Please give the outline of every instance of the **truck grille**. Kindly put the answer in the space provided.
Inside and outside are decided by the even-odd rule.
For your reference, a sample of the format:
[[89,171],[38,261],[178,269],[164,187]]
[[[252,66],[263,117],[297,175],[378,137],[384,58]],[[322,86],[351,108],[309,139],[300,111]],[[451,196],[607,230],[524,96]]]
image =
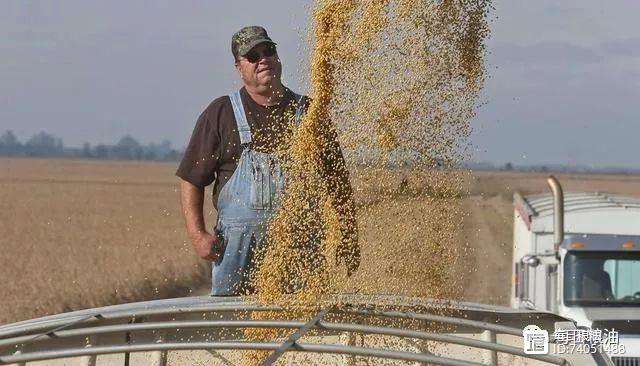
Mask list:
[[640,366],[640,357],[612,357],[611,359],[616,366]]

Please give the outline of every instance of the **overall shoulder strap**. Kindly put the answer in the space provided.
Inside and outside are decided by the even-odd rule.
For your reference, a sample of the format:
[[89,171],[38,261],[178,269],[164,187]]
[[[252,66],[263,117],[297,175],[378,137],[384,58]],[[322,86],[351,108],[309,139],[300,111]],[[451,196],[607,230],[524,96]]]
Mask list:
[[305,112],[306,112],[305,107],[302,103],[303,99],[302,95],[300,95],[294,92],[292,92],[297,104],[296,109],[295,117],[295,121],[296,125],[298,125],[302,122],[302,118]]
[[240,92],[237,91],[229,95],[231,102],[238,131],[240,138],[240,143],[243,145],[249,144],[251,141],[251,133],[249,125],[247,120],[245,110],[241,98]]

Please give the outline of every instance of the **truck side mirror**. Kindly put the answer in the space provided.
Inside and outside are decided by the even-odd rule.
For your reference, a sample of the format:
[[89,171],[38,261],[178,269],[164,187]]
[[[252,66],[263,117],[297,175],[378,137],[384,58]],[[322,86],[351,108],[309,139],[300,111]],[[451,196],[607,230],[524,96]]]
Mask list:
[[523,257],[522,256],[521,262],[531,267],[536,267],[540,264],[540,260],[537,256],[533,255],[527,255]]

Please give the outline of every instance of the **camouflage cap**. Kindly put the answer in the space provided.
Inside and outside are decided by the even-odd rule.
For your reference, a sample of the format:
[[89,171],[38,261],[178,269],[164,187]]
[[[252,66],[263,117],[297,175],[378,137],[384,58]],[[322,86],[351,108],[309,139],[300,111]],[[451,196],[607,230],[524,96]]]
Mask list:
[[239,56],[244,56],[254,47],[260,43],[267,42],[275,45],[276,43],[272,41],[263,27],[259,26],[248,26],[241,29],[232,36],[231,48],[234,58],[237,60]]

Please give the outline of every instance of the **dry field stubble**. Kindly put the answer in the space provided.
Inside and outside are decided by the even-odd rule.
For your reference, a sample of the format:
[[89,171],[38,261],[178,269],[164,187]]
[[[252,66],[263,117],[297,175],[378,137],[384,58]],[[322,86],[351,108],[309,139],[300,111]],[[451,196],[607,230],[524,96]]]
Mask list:
[[3,280],[3,295],[0,301],[0,323],[73,309],[188,293],[188,288],[201,286],[206,281],[207,269],[194,256],[184,234],[183,223],[178,204],[178,181],[173,175],[175,164],[57,160],[1,159],[0,164],[0,249],[0,276]]
[[[0,159],[0,276],[3,280],[3,295],[0,301],[0,323],[8,322],[68,310],[131,301],[189,294],[191,290],[207,287],[208,267],[194,256],[185,234],[178,204],[178,182],[173,175],[176,165],[171,163],[105,162],[60,160]],[[349,280],[348,291],[369,293],[400,293],[408,295],[430,295],[412,292],[402,281],[412,274],[411,268],[427,267],[438,260],[438,251],[428,256],[416,256],[424,244],[423,238],[432,236],[427,230],[437,230],[437,203],[414,194],[412,188],[421,190],[430,189],[425,182],[406,180],[407,172],[398,171],[386,186],[397,191],[393,195],[382,195],[376,191],[376,177],[360,172],[352,175],[359,212],[359,226],[363,255],[361,269]],[[447,274],[452,284],[445,295],[489,303],[507,304],[511,269],[512,195],[517,189],[529,193],[546,191],[545,174],[530,173],[476,172],[467,179],[469,195],[461,198],[464,215],[457,239],[459,259]],[[640,195],[640,177],[607,175],[562,175],[558,176],[567,191],[594,190]],[[212,225],[215,219],[207,194],[208,225]],[[401,262],[405,272],[395,270]],[[391,237],[383,231],[393,231]]]

